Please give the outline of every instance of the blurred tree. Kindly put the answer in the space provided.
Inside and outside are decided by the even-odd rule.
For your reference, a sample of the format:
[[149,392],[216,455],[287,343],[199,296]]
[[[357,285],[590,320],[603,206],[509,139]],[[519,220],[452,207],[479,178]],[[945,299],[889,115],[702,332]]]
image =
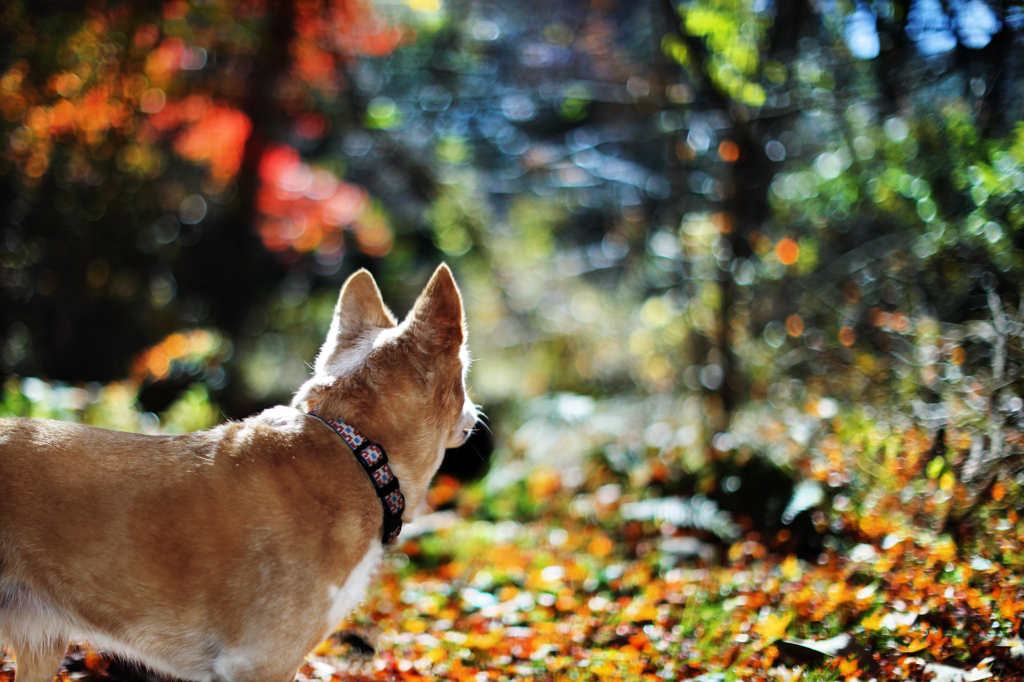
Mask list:
[[[192,3],[172,0],[153,6],[114,2],[79,6],[41,2],[5,2],[2,25],[0,197],[6,209],[1,310],[4,370],[70,381],[107,380],[126,376],[133,354],[177,329],[203,325],[236,335],[266,318],[262,308],[272,296],[311,276],[332,278],[349,248],[375,258],[385,254],[393,242],[388,220],[363,187],[341,180],[345,167],[324,153],[355,114],[344,96],[348,84],[344,72],[360,59],[389,53],[411,34],[385,23],[370,4],[357,0]],[[249,409],[241,391],[232,392],[228,412],[245,414]],[[162,409],[170,399],[150,394],[153,409]]]
[[[155,409],[179,393],[209,357],[218,367],[206,380],[214,396],[233,371],[246,383],[224,407],[233,416],[281,396],[314,351],[338,278],[358,263],[370,263],[400,311],[440,256],[455,262],[471,314],[478,398],[492,405],[553,390],[600,394],[631,390],[692,396],[681,411],[689,462],[733,449],[807,452],[811,428],[826,430],[840,403],[872,410],[895,398],[930,430],[959,419],[984,436],[979,453],[1005,452],[991,425],[1011,419],[1021,363],[1019,297],[1024,141],[1018,97],[1021,9],[1005,1],[812,3],[801,0],[649,0],[645,2],[410,0],[383,5],[295,0],[281,3],[169,2],[152,11],[117,3],[78,9],[19,2],[5,7],[2,89],[4,230],[3,360],[6,370],[74,380],[123,377],[135,350],[149,346],[143,401]],[[799,448],[769,448],[750,425],[769,411],[782,411]],[[222,341],[204,352],[166,335],[200,325]]]
[[[714,417],[746,400],[768,397],[793,377],[806,384],[810,394],[886,399],[905,387],[918,400],[939,391],[933,381],[907,385],[918,339],[913,328],[931,318],[948,323],[993,316],[984,292],[998,286],[1006,296],[1017,298],[1022,270],[1016,238],[1021,219],[1019,134],[1012,131],[1021,109],[1007,94],[1016,90],[1021,9],[1002,3],[972,2],[946,6],[924,1],[825,6],[697,0],[665,4],[669,16],[678,16],[678,30],[665,35],[665,53],[685,68],[683,82],[694,95],[678,105],[693,122],[680,149],[690,178],[703,173],[697,196],[680,198],[692,208],[683,222],[683,242],[707,248],[683,251],[690,271],[717,271],[721,290],[712,297],[689,277],[681,286],[686,298],[716,305],[719,320],[691,326],[701,368],[690,385],[717,393],[709,414],[713,428],[726,428],[728,420]],[[859,386],[857,353],[875,355],[886,369]],[[687,236],[706,235],[709,228],[721,234],[692,241]]]

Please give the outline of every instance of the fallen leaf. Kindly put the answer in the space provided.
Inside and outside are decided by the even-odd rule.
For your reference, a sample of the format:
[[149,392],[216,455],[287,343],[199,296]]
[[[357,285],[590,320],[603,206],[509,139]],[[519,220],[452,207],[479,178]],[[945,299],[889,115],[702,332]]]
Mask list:
[[773,614],[769,614],[761,621],[755,624],[753,628],[755,633],[759,635],[763,641],[763,645],[767,645],[783,637],[792,619],[792,613],[788,613],[778,616]]

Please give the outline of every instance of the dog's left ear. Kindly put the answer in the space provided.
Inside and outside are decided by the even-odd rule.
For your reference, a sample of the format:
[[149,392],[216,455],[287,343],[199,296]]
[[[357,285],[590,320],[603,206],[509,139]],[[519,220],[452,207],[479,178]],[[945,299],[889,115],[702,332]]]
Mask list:
[[461,295],[450,270],[446,264],[441,264],[436,270],[415,304],[407,319],[408,333],[414,335],[421,348],[428,353],[450,350],[458,352],[466,340],[465,317]]
[[318,373],[325,373],[332,360],[363,332],[372,328],[388,328],[396,326],[396,322],[384,303],[379,290],[371,274],[366,269],[361,269],[348,278],[343,286],[333,314],[331,325],[328,334],[315,363],[315,368]]
[[388,328],[396,325],[394,318],[384,303],[380,292],[371,274],[366,269],[360,269],[346,280],[334,310],[334,319],[337,323],[335,331],[346,336],[355,336],[370,327]]

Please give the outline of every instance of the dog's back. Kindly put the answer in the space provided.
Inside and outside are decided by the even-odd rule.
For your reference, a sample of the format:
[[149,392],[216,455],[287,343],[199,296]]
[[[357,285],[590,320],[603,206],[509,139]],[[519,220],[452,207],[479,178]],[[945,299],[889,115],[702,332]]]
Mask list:
[[[145,663],[159,671],[204,680],[226,652],[239,657],[247,639],[286,623],[275,638],[307,650],[326,634],[320,622],[298,633],[293,624],[327,598],[326,589],[318,591],[315,577],[326,572],[348,574],[372,543],[373,522],[380,509],[368,504],[350,513],[337,514],[338,497],[373,499],[372,488],[352,458],[321,456],[337,451],[329,433],[296,413],[291,431],[254,419],[201,433],[178,436],[143,436],[50,421],[25,419],[0,421],[0,631],[17,652],[19,643],[52,642],[62,653],[68,639],[87,640]],[[259,659],[259,651],[244,654]]]

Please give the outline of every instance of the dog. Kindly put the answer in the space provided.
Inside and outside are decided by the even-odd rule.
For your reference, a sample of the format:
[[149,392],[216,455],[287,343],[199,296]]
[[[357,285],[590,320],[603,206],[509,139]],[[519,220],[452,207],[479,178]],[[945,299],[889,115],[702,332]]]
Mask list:
[[345,282],[310,379],[300,387],[289,406],[276,406],[248,419],[185,435],[140,435],[42,419],[0,419],[0,640],[15,657],[16,682],[51,682],[71,640],[82,641],[140,663],[159,674],[199,682],[290,682],[307,656],[360,601],[389,541],[418,511],[446,450],[465,443],[478,417],[464,387],[469,360],[462,298],[449,268],[439,265],[409,315],[399,324],[384,303],[373,277],[362,269]]

